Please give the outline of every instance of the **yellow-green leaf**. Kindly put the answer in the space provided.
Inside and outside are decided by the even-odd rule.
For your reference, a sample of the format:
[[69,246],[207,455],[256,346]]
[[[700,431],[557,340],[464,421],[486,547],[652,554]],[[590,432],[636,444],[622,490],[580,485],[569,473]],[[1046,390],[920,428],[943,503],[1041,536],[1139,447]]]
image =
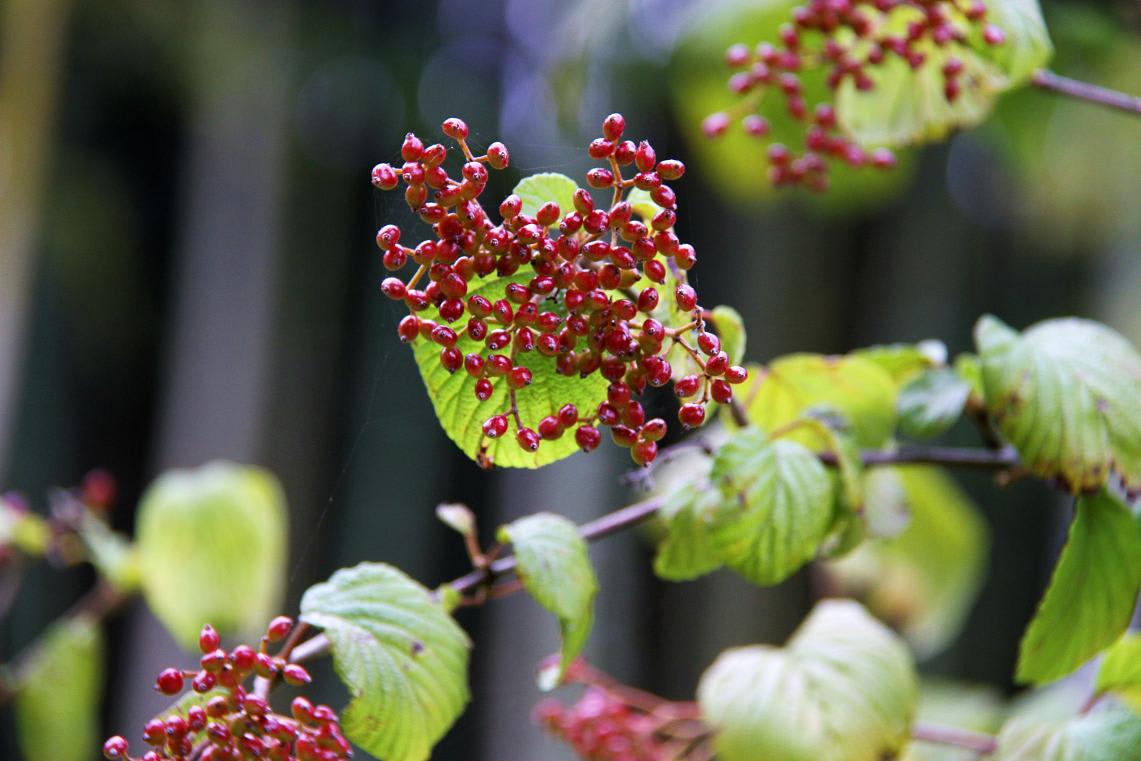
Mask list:
[[684,484],[669,495],[659,513],[666,532],[658,547],[654,563],[654,572],[661,578],[673,581],[691,580],[711,572],[722,566],[722,562],[710,532],[709,522],[722,497],[716,489],[711,488],[707,481]]
[[301,620],[322,628],[331,641],[335,669],[353,698],[340,717],[347,738],[370,754],[388,761],[425,761],[434,745],[460,716],[470,697],[467,676],[470,643],[467,636],[427,589],[390,565],[365,563],[335,572],[329,580],[308,589],[301,600]]
[[1098,672],[1095,689],[1100,692],[1112,692],[1128,702],[1141,713],[1141,635],[1128,632],[1107,650]]
[[[802,417],[803,412],[812,407],[832,407],[849,422],[853,436],[861,447],[878,448],[887,442],[895,431],[896,419],[897,387],[890,374],[874,361],[857,356],[826,356],[811,354],[793,354],[774,360],[767,367],[749,366],[749,379],[734,393],[744,404],[751,421],[769,432]],[[827,448],[817,431],[804,430],[793,433],[788,437],[816,450]]]
[[565,215],[574,210],[573,195],[578,186],[572,178],[558,173],[537,173],[524,178],[515,186],[513,193],[519,196],[522,202],[522,214],[534,217],[541,206],[550,201],[559,204],[561,214]]
[[991,757],[996,761],[1134,761],[1141,757],[1141,715],[1120,706],[1112,707],[1076,716],[1064,721],[1044,721],[1029,717],[1017,717],[1007,721],[998,738],[998,751]]
[[907,740],[917,699],[918,681],[911,658],[903,641],[853,601],[829,600],[820,603],[784,648],[757,645],[724,651],[703,675],[698,688],[698,699],[704,720],[715,730],[715,748],[722,761],[879,761],[894,754]]
[[499,540],[513,544],[517,564],[516,573],[528,592],[537,602],[557,617],[562,634],[562,653],[559,680],[584,647],[593,624],[593,606],[597,588],[597,582],[585,543],[573,522],[561,516],[550,513],[538,513],[518,520],[500,528]]
[[1111,468],[1133,489],[1141,486],[1141,364],[1141,357],[1125,338],[1101,324],[1084,319],[1066,318],[1043,321],[1020,334],[992,316],[983,316],[974,329],[981,360],[987,408],[1002,435],[1017,449],[1023,463],[1037,475],[1054,480],[1075,493],[1094,490],[1105,483]]
[[200,627],[207,622],[226,633],[256,635],[280,609],[286,554],[287,517],[284,495],[276,478],[264,469],[217,461],[196,469],[168,471],[157,479],[144,494],[139,511],[136,544],[143,593],[151,609],[184,648],[195,650]]
[[777,584],[815,556],[833,523],[833,493],[828,473],[816,455],[800,444],[785,439],[770,440],[762,430],[752,426],[739,432],[717,451],[711,478],[723,497],[715,505],[710,521],[712,539],[723,562],[754,584]]
[[60,621],[47,630],[21,674],[16,696],[15,711],[20,745],[26,761],[87,761],[94,756],[101,740],[99,733],[99,715],[102,702],[104,643],[98,622],[83,616]]
[[971,392],[971,386],[960,377],[956,371],[948,368],[923,372],[902,388],[899,397],[900,433],[914,438],[931,438],[948,430],[960,417]]
[[1078,497],[1068,538],[1047,590],[1021,642],[1016,678],[1019,682],[1038,684],[1055,680],[1075,670],[1122,635],[1128,626],[1141,586],[1141,530],[1127,507],[1107,492],[1096,495]]

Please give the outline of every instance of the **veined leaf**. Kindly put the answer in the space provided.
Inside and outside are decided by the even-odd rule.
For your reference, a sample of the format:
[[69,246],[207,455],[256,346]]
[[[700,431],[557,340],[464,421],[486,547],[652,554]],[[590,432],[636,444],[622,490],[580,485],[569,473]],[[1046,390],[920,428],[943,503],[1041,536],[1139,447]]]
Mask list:
[[914,344],[902,344],[876,345],[853,351],[851,355],[868,360],[878,365],[890,374],[897,384],[901,386],[923,371],[944,366],[947,359],[947,348],[943,342],[933,339],[927,339]]
[[211,622],[220,632],[254,634],[279,610],[286,550],[287,520],[284,495],[274,475],[260,468],[217,462],[192,470],[170,470],[158,478],[144,494],[139,511],[136,540],[142,590],[151,609],[184,648],[194,651],[202,624]]
[[1047,590],[1022,640],[1016,674],[1017,681],[1036,684],[1052,681],[1073,671],[1121,636],[1128,626],[1141,585],[1141,531],[1128,508],[1103,491],[1099,495],[1078,497],[1069,535]]
[[828,473],[815,454],[802,445],[786,440],[770,440],[761,429],[750,427],[739,432],[717,451],[711,477],[724,498],[718,501],[712,517],[711,535],[721,559],[730,567],[755,584],[776,584],[815,556],[832,525],[833,497]]
[[1047,320],[1019,334],[994,317],[984,316],[975,327],[975,337],[980,353],[987,408],[1002,435],[1017,449],[1023,463],[1039,477],[1055,479],[1075,493],[1094,490],[1104,484],[1111,469],[1117,472],[1130,488],[1141,487],[1141,368],[1141,357],[1121,335],[1095,322],[1073,318]]
[[61,620],[46,631],[32,658],[22,673],[16,696],[15,709],[20,746],[27,761],[88,761],[100,741],[99,715],[103,685],[104,640],[98,622],[86,617]]
[[971,392],[971,386],[960,377],[955,370],[945,368],[925,372],[908,383],[899,393],[900,433],[915,438],[931,438],[948,430],[960,417]]
[[[876,448],[887,442],[895,431],[897,394],[896,384],[889,373],[873,361],[854,355],[836,357],[810,354],[793,354],[774,360],[767,367],[749,366],[749,380],[739,386],[735,394],[744,404],[751,421],[769,432],[802,417],[803,412],[812,407],[830,407],[836,409],[850,424],[855,440],[861,447]],[[788,437],[818,451],[828,446],[815,430],[796,431]]]
[[1004,31],[1006,38],[1003,44],[995,46],[986,44],[978,34],[972,40],[972,47],[982,56],[990,60],[1001,69],[1005,76],[1009,87],[1024,83],[1035,71],[1048,63],[1053,53],[1053,46],[1037,0],[987,0],[987,22],[996,25]]
[[719,758],[725,761],[877,761],[896,752],[907,741],[918,693],[918,681],[907,647],[889,629],[870,616],[860,605],[852,601],[828,600],[820,603],[784,648],[759,645],[728,650],[721,654],[701,678],[697,694],[703,717],[716,732],[715,744]]
[[430,591],[390,565],[365,563],[336,571],[329,580],[308,589],[301,600],[301,620],[323,629],[332,644],[334,667],[353,697],[341,716],[347,738],[371,754],[386,761],[425,761],[434,745],[461,714],[469,699],[467,672],[470,643],[465,633],[432,597]]
[[579,534],[575,524],[562,516],[549,513],[538,513],[518,520],[499,529],[500,541],[513,544],[517,563],[516,574],[533,598],[557,617],[562,635],[562,657],[558,676],[560,680],[573,660],[579,655],[586,643],[593,623],[593,604],[597,589],[597,581],[589,559],[586,544]]
[[1096,686],[1097,692],[1112,692],[1128,702],[1136,711],[1141,712],[1141,635],[1128,632],[1107,650],[1098,672]]
[[[844,558],[828,563],[827,568],[842,593],[861,598],[876,615],[895,624],[920,656],[929,656],[943,649],[958,633],[975,599],[984,576],[988,547],[987,529],[977,510],[950,477],[937,468],[924,466],[878,467],[869,476],[895,480],[910,515],[910,524],[895,538],[868,541]],[[885,490],[884,499],[891,499],[890,484],[877,486]],[[868,490],[869,504],[876,492]]]
[[[508,432],[498,439],[485,439],[482,430],[482,423],[492,415],[504,413],[510,406],[506,380],[500,379],[489,399],[481,403],[474,395],[476,380],[462,369],[450,374],[439,362],[440,347],[432,342],[420,340],[413,343],[415,359],[438,419],[446,434],[473,461],[479,457],[482,444],[486,446],[485,457],[498,467],[537,468],[569,456],[580,451],[571,434],[552,441],[544,440],[535,452],[524,451],[515,441],[516,424],[509,416]],[[515,392],[518,408],[522,420],[536,424],[543,417],[554,414],[565,404],[574,403],[582,413],[595,409],[606,397],[607,381],[597,372],[583,379],[577,375],[570,377],[557,374],[554,359],[533,351],[517,355],[516,364],[529,368],[533,374],[532,384]],[[510,283],[528,283],[532,276],[520,274],[505,278],[494,275],[470,281],[468,295],[482,295],[493,303],[503,298]],[[475,353],[486,356],[486,346],[465,335],[455,345],[462,354]],[[436,307],[429,307],[423,314],[426,318],[441,321]]]
[[659,516],[665,524],[666,534],[659,545],[654,562],[654,571],[661,578],[673,581],[691,580],[720,568],[722,564],[717,548],[710,533],[709,522],[716,507],[722,499],[721,495],[706,482],[697,482],[684,485],[670,494],[659,512]]
[[1048,722],[1028,717],[1016,717],[1007,722],[998,738],[998,752],[992,757],[997,761],[1132,761],[1141,755],[1141,715],[1122,707],[1111,707],[1074,717],[1062,722],[1052,721]]

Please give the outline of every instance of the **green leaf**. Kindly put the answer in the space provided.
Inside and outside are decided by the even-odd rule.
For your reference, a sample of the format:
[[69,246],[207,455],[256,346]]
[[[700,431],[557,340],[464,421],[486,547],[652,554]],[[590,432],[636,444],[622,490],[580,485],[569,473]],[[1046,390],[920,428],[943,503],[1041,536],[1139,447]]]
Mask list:
[[513,193],[522,199],[522,213],[533,217],[542,205],[552,201],[558,204],[563,216],[574,210],[573,195],[578,188],[574,180],[560,173],[538,173],[524,178],[515,186]]
[[990,315],[982,317],[974,329],[982,365],[987,407],[1001,434],[1015,446],[1024,464],[1036,475],[1055,480],[1075,493],[1094,490],[1106,482],[1109,471],[1113,468],[1132,489],[1141,485],[1141,357],[1121,335],[1096,322],[1073,318],[1056,319],[1038,323],[1020,334]]
[[970,394],[980,403],[985,397],[985,389],[983,384],[981,363],[977,355],[967,353],[963,353],[956,356],[953,366],[955,371],[962,380],[967,383],[970,389]]
[[83,616],[60,621],[45,632],[31,659],[21,673],[16,697],[15,710],[20,746],[26,761],[89,761],[101,741],[99,719],[103,686],[104,641],[98,622]]
[[301,601],[301,620],[323,629],[331,642],[335,669],[353,697],[341,718],[346,737],[369,753],[386,761],[423,761],[462,712],[469,699],[467,676],[470,643],[466,634],[421,585],[393,567],[376,563],[366,563],[336,571],[328,581],[307,589]]
[[776,584],[815,556],[833,522],[833,496],[828,473],[815,454],[800,444],[786,440],[771,441],[761,429],[751,427],[741,431],[720,448],[714,460],[712,479],[725,498],[718,501],[711,521],[712,537],[723,562],[755,584]]
[[722,305],[714,308],[711,312],[711,321],[721,341],[722,348],[729,357],[731,364],[738,364],[744,359],[746,347],[746,335],[743,321],[740,314],[731,307]]
[[122,535],[115,532],[102,520],[85,511],[79,525],[79,534],[85,544],[92,564],[98,569],[99,573],[123,593],[130,593],[137,589],[141,583],[137,554],[129,541]]
[[943,342],[933,339],[927,339],[914,344],[902,344],[876,345],[854,351],[851,355],[868,360],[878,365],[890,374],[898,385],[903,385],[924,370],[945,366],[948,351]]
[[992,758],[996,761],[1127,761],[1138,758],[1138,750],[1141,746],[1141,715],[1120,706],[1072,717],[1066,721],[1043,721],[1027,717],[1017,717],[1007,722],[998,738],[998,751]]
[[223,633],[256,635],[280,608],[286,555],[287,519],[284,494],[276,478],[264,469],[216,461],[196,469],[169,471],[156,479],[144,494],[139,510],[136,541],[143,593],[151,609],[183,648],[194,651],[202,624],[210,623]]
[[717,733],[714,739],[718,757],[725,761],[878,761],[893,754],[907,741],[918,693],[917,677],[906,647],[888,628],[871,617],[859,604],[851,601],[829,600],[819,603],[784,649],[760,645],[726,650],[702,676],[697,692],[703,717]]
[[[508,432],[498,439],[484,439],[482,423],[492,415],[505,412],[510,406],[506,381],[497,382],[491,398],[481,404],[474,395],[476,379],[462,369],[451,374],[439,363],[440,347],[430,341],[415,341],[413,345],[415,359],[438,419],[448,437],[470,458],[480,461],[481,445],[487,445],[483,456],[498,467],[539,468],[580,451],[571,434],[552,441],[544,440],[536,452],[524,451],[515,441],[517,427],[510,417]],[[544,417],[555,413],[565,404],[574,403],[582,413],[595,409],[606,398],[607,380],[597,372],[585,378],[557,374],[554,359],[532,352],[518,354],[516,363],[530,369],[534,375],[531,385],[516,392],[518,411],[525,424],[535,425]],[[528,283],[531,276],[523,274],[505,278],[494,275],[470,281],[468,294],[485,296],[492,303],[503,298],[510,283]],[[462,353],[488,354],[486,346],[469,338],[465,335],[455,345]],[[442,322],[436,307],[430,307],[421,314],[426,318]]]
[[722,564],[717,548],[713,541],[708,524],[714,510],[721,500],[721,495],[704,480],[700,482],[685,484],[667,497],[658,515],[666,526],[666,535],[659,544],[653,567],[656,574],[661,578],[673,581],[692,580],[720,568]]
[[1128,632],[1107,650],[1098,672],[1096,683],[1096,690],[1103,693],[1112,692],[1128,702],[1136,710],[1141,712],[1141,635]]
[[[751,421],[762,428],[770,431],[799,419],[808,408],[825,406],[834,408],[850,423],[854,437],[861,447],[878,448],[887,442],[895,431],[897,390],[890,374],[873,361],[857,356],[826,356],[811,354],[795,354],[776,359],[766,367],[749,366],[749,379],[734,393],[744,404]],[[805,430],[792,433],[789,438],[817,450],[827,447],[816,431]]]
[[866,542],[849,555],[826,566],[840,594],[855,596],[864,601],[876,615],[895,624],[920,656],[929,656],[943,649],[958,633],[973,604],[984,577],[988,548],[986,525],[972,503],[946,474],[936,468],[924,466],[878,467],[868,474],[886,481],[866,490],[869,506],[877,499],[896,499],[900,488],[911,521],[896,538]]
[[1097,495],[1079,497],[1068,537],[1047,590],[1022,640],[1016,674],[1018,682],[1039,684],[1057,679],[1073,671],[1121,636],[1128,626],[1141,586],[1141,531],[1128,508],[1109,494],[1103,492]]
[[662,207],[652,200],[649,192],[640,188],[633,188],[627,194],[625,199],[631,206],[634,213],[641,217],[648,226],[653,217],[662,210]]
[[586,545],[574,523],[561,516],[550,513],[538,513],[518,520],[499,529],[500,541],[513,543],[517,564],[516,573],[526,589],[537,602],[557,617],[562,635],[562,654],[559,676],[560,681],[571,663],[583,649],[593,624],[593,604],[597,589],[597,581],[589,559]]
[[944,368],[923,373],[904,386],[899,395],[899,429],[903,435],[922,439],[931,438],[948,430],[960,417],[971,391],[970,385],[960,377],[955,370]]
[[1006,38],[1003,44],[995,46],[986,44],[977,33],[972,39],[972,47],[982,56],[990,60],[1002,70],[1007,80],[1007,88],[1026,82],[1034,72],[1048,63],[1053,53],[1053,46],[1037,0],[988,0],[987,5],[987,22],[998,26],[1005,32]]
[[11,504],[0,495],[0,549],[12,544],[25,553],[34,556],[39,556],[45,551],[51,538],[51,531],[45,520],[36,514]]

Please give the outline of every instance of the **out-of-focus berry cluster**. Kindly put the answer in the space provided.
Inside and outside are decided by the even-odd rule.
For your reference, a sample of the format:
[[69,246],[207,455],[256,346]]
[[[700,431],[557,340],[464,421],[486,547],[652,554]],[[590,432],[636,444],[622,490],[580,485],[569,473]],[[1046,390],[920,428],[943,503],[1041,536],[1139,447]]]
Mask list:
[[[962,58],[954,55],[953,47],[965,45],[976,35],[987,45],[1000,45],[1006,40],[1002,29],[987,22],[987,8],[982,0],[811,0],[793,10],[791,22],[780,28],[779,40],[761,42],[754,47],[735,43],[726,53],[727,64],[735,70],[728,82],[731,90],[742,97],[735,109],[710,115],[703,125],[708,137],[721,136],[737,119],[747,134],[764,140],[770,133],[770,123],[756,111],[766,96],[783,97],[787,113],[806,125],[803,151],[775,142],[768,145],[769,178],[775,186],[802,185],[821,192],[828,187],[828,162],[839,161],[853,167],[892,168],[897,159],[886,147],[866,151],[842,133],[830,95],[848,81],[859,91],[869,91],[877,86],[871,72],[894,56],[915,70],[938,64],[943,81],[943,95],[949,103],[959,99],[968,78]],[[800,75],[812,69],[824,69],[830,98],[814,104],[808,104]],[[890,22],[900,14],[913,18],[900,30]]]
[[569,680],[587,684],[587,688],[573,705],[566,705],[554,699],[545,700],[535,708],[535,720],[544,729],[568,745],[578,757],[587,761],[704,761],[710,758],[710,733],[697,717],[696,705],[687,703],[677,703],[625,686],[580,661],[567,676]]
[[351,746],[342,734],[336,713],[326,705],[315,705],[302,696],[292,700],[290,717],[273,712],[266,698],[245,688],[245,683],[254,675],[270,680],[278,678],[295,687],[312,681],[304,667],[268,653],[268,645],[283,641],[294,627],[291,618],[277,617],[270,624],[258,650],[242,644],[229,651],[221,649],[219,635],[209,624],[203,628],[198,641],[202,654],[198,670],[165,669],[157,677],[155,689],[169,697],[181,694],[189,681],[192,691],[204,695],[214,691],[218,693],[184,710],[146,723],[142,737],[149,749],[139,757],[129,756],[129,741],[120,735],[109,738],[103,746],[104,757],[116,761],[148,761],[197,759],[201,761],[244,761],[250,759],[268,759],[272,761],[338,761],[352,757]]
[[[383,294],[408,306],[409,312],[397,329],[403,341],[431,341],[440,346],[439,362],[449,373],[466,372],[475,380],[472,391],[481,404],[506,387],[507,408],[490,410],[481,427],[485,442],[506,436],[513,425],[516,444],[528,452],[571,432],[581,450],[594,450],[601,442],[600,426],[609,427],[615,442],[630,449],[635,463],[652,463],[667,426],[661,418],[648,419],[637,397],[648,387],[664,386],[675,374],[667,355],[680,346],[699,372],[680,378],[674,389],[683,402],[678,417],[687,428],[703,424],[707,401],[729,402],[732,386],[746,379],[745,369],[731,364],[716,335],[707,330],[707,316],[685,274],[697,261],[693,246],[681,242],[673,230],[677,218],[675,193],[668,183],[681,178],[686,168],[679,160],[659,160],[650,142],[624,139],[625,118],[614,113],[603,120],[602,135],[588,146],[589,157],[607,163],[586,173],[589,186],[610,195],[600,206],[586,188],[574,192],[572,209],[564,209],[552,200],[528,215],[519,196],[511,194],[498,205],[498,224],[479,200],[488,183],[488,169],[505,169],[510,157],[503,143],[492,143],[484,155],[475,156],[468,145],[468,126],[458,118],[445,119],[441,130],[458,145],[464,157],[460,178],[451,177],[444,165],[449,151],[441,144],[426,145],[415,134],[407,134],[401,149],[404,165],[378,164],[371,173],[374,186],[389,191],[403,184],[406,203],[434,232],[412,248],[401,243],[401,229],[388,224],[376,234],[386,270],[399,271],[411,260],[418,268],[407,280],[390,276],[381,283]],[[548,358],[553,371],[569,377],[599,373],[610,382],[606,401],[587,411],[567,402],[539,420],[522,420],[516,398],[533,382],[533,371],[519,361],[524,354]],[[468,292],[475,280],[491,276],[506,278],[523,271],[531,276],[510,282],[501,299]],[[651,219],[639,219],[626,195],[635,188],[645,191],[658,209]],[[465,337],[478,348],[464,353],[458,346]],[[435,306],[438,321],[423,314]],[[494,465],[484,454],[482,465]]]

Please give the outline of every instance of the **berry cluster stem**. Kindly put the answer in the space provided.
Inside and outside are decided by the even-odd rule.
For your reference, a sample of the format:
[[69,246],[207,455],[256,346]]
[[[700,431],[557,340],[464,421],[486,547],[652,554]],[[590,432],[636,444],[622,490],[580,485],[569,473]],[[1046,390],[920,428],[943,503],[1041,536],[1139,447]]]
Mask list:
[[1038,88],[1116,110],[1141,116],[1141,97],[1131,95],[1100,86],[1066,77],[1046,69],[1041,69],[1032,74],[1031,83]]

